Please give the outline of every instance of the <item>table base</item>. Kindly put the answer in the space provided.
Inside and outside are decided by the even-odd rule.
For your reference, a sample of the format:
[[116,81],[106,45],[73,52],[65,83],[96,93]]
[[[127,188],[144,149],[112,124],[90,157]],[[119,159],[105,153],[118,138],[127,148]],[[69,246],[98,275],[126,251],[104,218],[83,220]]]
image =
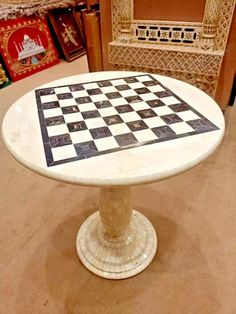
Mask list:
[[95,274],[104,278],[111,279],[124,279],[135,275],[141,272],[150,264],[154,257],[157,249],[157,238],[156,233],[152,225],[146,217],[133,209],[129,225],[122,236],[112,236],[105,229],[100,217],[99,212],[96,212],[87,218],[87,219],[82,225],[77,235],[76,244],[77,252],[81,261],[85,267]]

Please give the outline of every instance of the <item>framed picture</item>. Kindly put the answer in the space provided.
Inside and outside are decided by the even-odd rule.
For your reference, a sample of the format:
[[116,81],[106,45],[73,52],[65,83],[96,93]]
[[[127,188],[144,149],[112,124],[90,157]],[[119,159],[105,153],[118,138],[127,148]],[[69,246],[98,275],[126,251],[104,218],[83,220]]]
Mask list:
[[86,53],[86,49],[83,35],[82,30],[78,25],[74,10],[71,7],[66,9],[60,9],[54,10],[49,13],[49,19],[57,38],[62,51],[66,60],[70,62],[71,61]]
[[0,51],[7,69],[12,80],[16,81],[34,73],[49,67],[59,62],[58,54],[54,45],[45,19],[34,17],[23,17],[21,18],[3,21],[0,21]]

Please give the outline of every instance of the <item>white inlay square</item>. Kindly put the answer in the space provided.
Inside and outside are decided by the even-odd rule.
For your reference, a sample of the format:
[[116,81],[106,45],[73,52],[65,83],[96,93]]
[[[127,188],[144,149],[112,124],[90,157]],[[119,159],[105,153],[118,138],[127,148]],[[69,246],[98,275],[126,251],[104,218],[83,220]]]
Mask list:
[[61,107],[70,106],[71,106],[77,105],[77,103],[74,98],[68,98],[70,99],[59,100],[59,103]]
[[146,102],[140,101],[142,102],[130,103],[130,106],[136,111],[147,109],[150,109],[150,107]]
[[113,106],[126,105],[129,103],[123,98],[113,98],[115,99],[110,99],[109,101]]
[[142,83],[138,82],[134,82],[136,83],[129,83],[128,85],[133,89],[141,88],[145,87]]
[[128,133],[132,132],[131,131],[128,126],[124,123],[118,123],[120,124],[110,125],[109,128],[111,132],[114,136],[117,135]]
[[110,136],[110,137],[103,138],[95,140],[95,144],[100,152],[101,151],[102,151],[110,149],[119,147],[119,146],[117,142],[114,138],[115,137]]
[[97,110],[97,107],[93,104],[95,103],[86,103],[78,105],[79,110],[81,111],[79,112],[83,112],[93,110]]
[[62,134],[65,134],[69,132],[66,124],[63,124],[59,125],[51,126],[47,127],[48,135],[49,137]]
[[136,77],[140,82],[144,82],[152,80],[148,75],[142,75],[144,76],[140,76]]
[[92,136],[89,130],[80,130],[82,131],[75,132],[71,132],[70,135],[71,139],[73,144],[81,143],[93,140]]
[[55,88],[54,89],[54,90],[56,94],[67,93],[71,93],[71,89],[70,91],[69,87],[57,87]]
[[92,102],[95,102],[107,100],[109,99],[105,96],[107,95],[101,94],[97,94],[99,95],[94,95],[88,96],[91,98]]
[[119,92],[123,97],[136,96],[137,94],[134,90],[130,89],[126,90],[124,90]]
[[51,109],[43,110],[44,116],[46,118],[50,117],[63,115],[61,108],[55,108]]
[[113,86],[108,86],[106,87],[99,87],[103,94],[104,93],[105,94],[106,93],[117,92],[118,90]]
[[161,86],[159,85],[155,85],[153,86],[147,86],[147,87],[150,91],[154,93],[155,92],[161,92],[166,90]]
[[85,83],[87,84],[83,84],[83,87],[87,90],[88,89],[92,89],[99,88],[98,84],[96,83]]
[[152,108],[154,112],[155,110],[156,114],[162,116],[160,115],[173,114],[173,112],[170,108],[165,106],[160,106],[162,107],[158,107]]
[[80,114],[82,113],[77,112],[76,113],[66,114],[65,113],[64,118],[66,123],[75,122],[82,121],[83,119],[82,115]]
[[162,102],[166,104],[167,105],[171,105],[180,103],[180,101],[176,98],[173,96],[170,96],[166,97],[160,98]]
[[180,112],[178,112],[178,116],[185,121],[195,120],[196,119],[200,119],[200,117],[196,114],[190,110],[186,111]]
[[193,128],[186,123],[184,122],[180,122],[178,123],[174,123],[169,125],[169,127],[171,127],[176,134],[181,134],[196,131]]
[[128,122],[132,121],[141,120],[141,117],[135,112],[129,112],[121,114],[120,115],[120,116],[123,120],[124,122]]
[[65,145],[60,147],[52,148],[52,153],[54,161],[57,161],[62,160],[67,158],[76,157],[77,155],[76,151],[74,147],[74,145]]
[[85,122],[88,128],[88,129],[97,128],[99,127],[106,126],[106,125],[105,121],[101,118],[89,118],[91,119],[86,119]]
[[103,108],[99,109],[99,112],[103,118],[104,117],[113,115],[117,115],[118,114],[117,110],[113,107],[105,107],[107,108]]
[[81,90],[77,91],[74,91],[70,93],[72,94],[74,98],[85,97],[89,96],[86,90]]
[[[146,130],[141,130],[134,132],[135,137],[136,137],[139,142],[149,141],[152,140],[157,139],[156,135],[154,134],[152,130],[148,129],[144,129]],[[146,123],[146,120],[145,121]]]
[[150,128],[159,127],[167,124],[166,123],[164,120],[157,116],[158,117],[153,117],[145,119],[145,121],[146,125]]
[[58,99],[56,94],[52,94],[50,95],[44,95],[40,97],[42,103],[52,102],[53,101],[57,101]]
[[151,93],[148,93],[139,95],[144,101],[147,101],[157,99],[156,95],[155,95]]
[[114,86],[128,84],[122,79],[115,79],[117,80],[112,80],[110,81],[112,84]]

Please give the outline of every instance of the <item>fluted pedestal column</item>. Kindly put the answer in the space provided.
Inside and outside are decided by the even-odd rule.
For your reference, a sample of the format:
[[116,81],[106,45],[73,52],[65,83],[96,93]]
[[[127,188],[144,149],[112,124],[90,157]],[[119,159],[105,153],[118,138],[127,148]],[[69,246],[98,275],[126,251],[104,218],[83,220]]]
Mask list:
[[140,213],[132,209],[131,204],[131,195],[130,188],[102,188],[100,192],[100,199],[99,201],[100,211],[93,214],[83,223],[78,233],[76,242],[77,252],[82,263],[92,272],[102,277],[110,279],[121,279],[130,277],[139,273],[147,267],[151,262],[155,255],[157,247],[157,239],[155,231],[150,222]]

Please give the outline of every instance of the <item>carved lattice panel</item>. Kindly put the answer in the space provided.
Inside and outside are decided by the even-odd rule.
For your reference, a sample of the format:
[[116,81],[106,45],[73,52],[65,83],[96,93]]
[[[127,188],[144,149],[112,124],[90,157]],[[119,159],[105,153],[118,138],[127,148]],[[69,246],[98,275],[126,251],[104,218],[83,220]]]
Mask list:
[[[167,21],[142,21],[134,20],[132,10],[130,18],[124,15],[125,9],[133,6],[133,0],[112,0],[113,36],[113,42],[109,44],[109,60],[116,69],[128,69],[141,70],[142,68],[145,72],[158,73],[172,76],[181,79],[201,88],[214,97],[225,49],[236,0],[206,0],[206,4],[202,23],[175,22]],[[125,30],[121,27],[123,19],[126,21]]]
[[232,19],[235,6],[235,0],[222,0],[222,4],[220,10],[220,14],[217,27],[215,39],[214,41],[216,50],[225,50],[227,42],[228,35],[230,28],[230,26]]
[[109,44],[109,61],[114,64],[125,64],[128,66],[140,66],[152,68],[156,68],[160,70],[168,70],[199,73],[197,74],[213,75],[217,76],[219,73],[219,69],[222,58],[222,56],[218,55],[194,53],[190,51],[183,51],[179,50],[175,51],[174,50],[154,49],[150,47],[131,46],[127,45],[121,45]]

